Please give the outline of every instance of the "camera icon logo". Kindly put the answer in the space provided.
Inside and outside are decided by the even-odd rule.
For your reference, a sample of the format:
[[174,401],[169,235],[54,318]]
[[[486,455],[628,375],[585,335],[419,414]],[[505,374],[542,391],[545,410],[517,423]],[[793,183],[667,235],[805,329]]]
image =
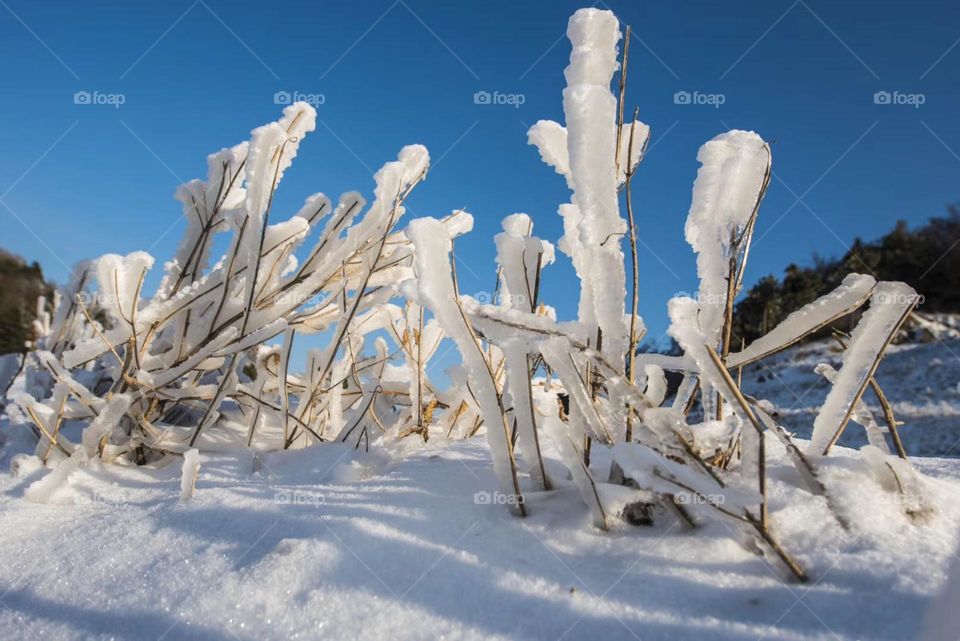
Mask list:
[[477,91],[473,96],[473,100],[475,104],[480,105],[486,105],[492,103],[492,96],[490,92],[484,91]]
[[279,91],[274,94],[274,103],[278,105],[287,105],[291,104],[292,98],[290,92],[286,91]]
[[80,105],[84,105],[91,104],[92,96],[90,92],[86,91],[77,91],[73,96],[73,100],[74,104]]
[[673,102],[678,105],[686,105],[691,104],[691,94],[686,91],[679,91],[674,94],[673,98]]
[[881,105],[886,105],[891,104],[891,96],[890,92],[884,91],[879,91],[875,93],[873,98],[874,104]]

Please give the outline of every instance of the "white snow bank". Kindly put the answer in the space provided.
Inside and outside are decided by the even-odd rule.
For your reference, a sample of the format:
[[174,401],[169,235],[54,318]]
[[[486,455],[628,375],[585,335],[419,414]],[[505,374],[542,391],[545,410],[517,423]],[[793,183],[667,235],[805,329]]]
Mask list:
[[[0,639],[189,639],[223,641],[356,638],[409,640],[445,637],[467,640],[643,639],[647,641],[754,641],[758,639],[900,641],[919,638],[923,614],[941,587],[960,524],[960,480],[931,480],[932,491],[942,509],[931,523],[917,524],[904,517],[895,501],[878,501],[879,486],[853,470],[856,453],[839,447],[827,482],[870,515],[861,531],[843,532],[830,517],[823,500],[795,487],[795,474],[779,448],[771,447],[771,526],[809,570],[813,581],[801,589],[781,581],[764,561],[740,546],[724,523],[699,518],[704,526],[692,536],[666,513],[655,510],[653,527],[627,526],[613,514],[609,533],[590,528],[591,515],[573,483],[555,472],[557,491],[525,493],[531,514],[524,520],[509,515],[497,498],[490,454],[482,438],[443,445],[432,440],[402,461],[365,456],[349,447],[325,446],[265,457],[254,474],[251,454],[211,453],[204,461],[204,488],[188,503],[179,503],[181,468],[79,468],[69,478],[76,505],[38,505],[22,498],[23,486],[37,479],[35,471],[20,479],[0,472],[0,563],[4,568]],[[939,476],[960,476],[958,460],[921,459],[920,468]],[[610,468],[609,452],[594,448],[594,476]],[[562,470],[556,452],[546,452],[551,470]],[[364,469],[363,475],[337,473],[344,468]],[[695,516],[710,507],[690,505]]]

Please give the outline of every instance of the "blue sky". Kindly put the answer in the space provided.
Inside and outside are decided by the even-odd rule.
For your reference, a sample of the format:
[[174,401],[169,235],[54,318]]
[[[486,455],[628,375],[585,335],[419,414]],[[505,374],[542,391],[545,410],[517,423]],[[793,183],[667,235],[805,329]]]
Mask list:
[[[411,216],[439,215],[464,207],[477,219],[473,236],[458,246],[462,292],[490,291],[494,284],[493,237],[503,216],[520,211],[533,216],[538,234],[555,242],[562,230],[556,207],[570,198],[563,182],[526,143],[526,128],[542,117],[562,121],[561,90],[570,47],[564,36],[568,16],[585,2],[375,0],[260,3],[212,0],[154,3],[1,1],[0,6],[0,61],[6,92],[0,104],[0,245],[42,264],[49,277],[62,282],[75,260],[147,248],[161,262],[171,255],[183,226],[172,194],[178,182],[202,175],[207,153],[245,139],[250,129],[277,117],[276,91],[323,95],[317,130],[303,146],[277,197],[274,216],[293,211],[312,192],[371,191],[371,173],[407,143],[424,143],[435,161],[430,175],[409,200]],[[943,212],[945,204],[959,200],[960,10],[955,2],[607,2],[634,29],[628,102],[653,129],[652,147],[634,182],[641,242],[641,309],[654,339],[666,331],[665,301],[676,292],[696,290],[695,261],[682,233],[700,144],[729,128],[753,129],[773,143],[775,177],[762,210],[747,282],[820,255],[841,255],[854,237],[876,238],[901,218],[915,224]],[[577,299],[570,263],[564,257],[544,274],[544,297],[566,318],[574,317]],[[123,94],[123,105],[73,103],[77,91]],[[522,95],[522,105],[474,104],[477,91]],[[678,91],[700,100],[722,104],[675,104]],[[887,91],[895,102],[924,104],[875,104],[875,92]]]

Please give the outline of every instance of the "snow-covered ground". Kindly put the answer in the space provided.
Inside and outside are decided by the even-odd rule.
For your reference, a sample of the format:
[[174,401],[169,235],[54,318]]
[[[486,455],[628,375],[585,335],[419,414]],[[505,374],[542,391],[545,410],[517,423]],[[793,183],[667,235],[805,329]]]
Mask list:
[[[899,432],[909,455],[960,457],[960,340],[945,336],[941,338],[930,337],[929,342],[909,342],[889,347],[877,373],[877,380],[891,403],[897,420],[903,423]],[[783,425],[808,439],[814,418],[831,385],[813,370],[817,364],[825,362],[840,367],[841,352],[836,341],[824,340],[795,347],[744,369],[743,388],[748,394],[773,401]],[[838,442],[842,445],[857,447],[866,444],[864,430],[852,424]],[[883,415],[874,393],[868,389],[864,399],[882,425]]]
[[[844,639],[916,639],[923,614],[945,577],[960,520],[960,460],[916,459],[936,508],[925,520],[913,521],[860,471],[854,451],[838,448],[827,467],[827,485],[837,494],[840,513],[857,514],[854,530],[842,531],[820,498],[795,489],[795,472],[771,439],[771,509],[773,529],[812,576],[809,584],[792,583],[775,561],[748,552],[736,527],[710,518],[696,506],[700,528],[690,533],[668,514],[655,513],[653,526],[632,526],[618,520],[607,534],[593,529],[588,510],[569,481],[551,493],[526,492],[529,517],[515,518],[490,494],[496,486],[485,438],[424,444],[408,439],[405,455],[390,459],[332,444],[262,457],[228,452],[203,455],[194,499],[180,503],[180,465],[153,470],[94,465],[79,469],[46,505],[26,500],[24,489],[47,472],[21,456],[9,471],[12,454],[28,444],[11,436],[4,451],[0,490],[1,639],[252,639],[619,639],[668,640]],[[598,447],[593,459],[597,476],[610,461]],[[555,454],[547,457],[556,478],[565,478]]]

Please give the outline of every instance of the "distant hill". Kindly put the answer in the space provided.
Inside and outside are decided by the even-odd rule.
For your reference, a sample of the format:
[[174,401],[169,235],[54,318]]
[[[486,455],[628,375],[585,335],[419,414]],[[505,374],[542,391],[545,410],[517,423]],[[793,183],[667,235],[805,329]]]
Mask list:
[[893,230],[876,241],[865,242],[859,238],[855,239],[849,251],[840,259],[824,259],[815,255],[812,266],[802,267],[792,264],[785,269],[782,280],[770,274],[760,279],[735,306],[734,329],[738,345],[740,337],[749,343],[775,326],[793,311],[835,288],[848,273],[855,272],[873,275],[879,280],[906,282],[924,297],[919,310],[926,313],[960,313],[960,207],[955,205],[948,208],[946,216],[930,219],[925,225],[911,230],[905,221],[899,221]]
[[25,343],[32,338],[32,322],[36,316],[38,296],[51,293],[52,287],[45,281],[40,265],[35,261],[29,264],[20,257],[0,249],[0,354],[26,351]]

